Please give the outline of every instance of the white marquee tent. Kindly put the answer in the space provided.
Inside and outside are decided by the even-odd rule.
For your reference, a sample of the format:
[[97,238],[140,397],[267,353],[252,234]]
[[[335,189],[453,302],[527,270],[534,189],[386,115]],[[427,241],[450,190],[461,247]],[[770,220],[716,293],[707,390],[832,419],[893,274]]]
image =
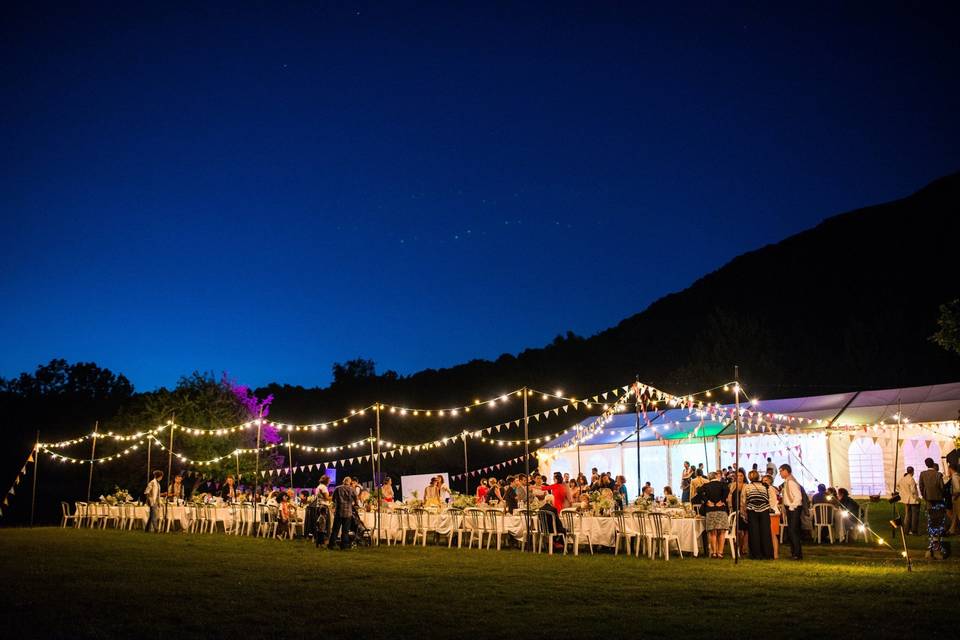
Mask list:
[[[923,460],[930,456],[944,468],[944,460],[960,435],[960,383],[761,401],[755,405],[743,404],[740,466],[749,469],[755,462],[762,471],[768,457],[777,465],[788,462],[804,486],[812,490],[820,483],[849,489],[854,496],[890,494],[895,477],[899,479],[907,466],[914,466],[917,476],[924,467]],[[686,409],[672,409],[640,418],[639,447],[637,441],[637,417],[633,414],[617,414],[588,440],[577,445],[576,429],[554,440],[537,452],[541,471],[590,474],[592,468],[625,475],[630,496],[637,496],[637,466],[639,461],[641,482],[651,482],[659,495],[664,485],[672,486],[678,495],[683,462],[702,463],[707,471],[735,464],[735,432],[729,418],[705,415]],[[589,418],[580,423],[586,430],[597,418]],[[731,405],[723,406],[729,417]]]

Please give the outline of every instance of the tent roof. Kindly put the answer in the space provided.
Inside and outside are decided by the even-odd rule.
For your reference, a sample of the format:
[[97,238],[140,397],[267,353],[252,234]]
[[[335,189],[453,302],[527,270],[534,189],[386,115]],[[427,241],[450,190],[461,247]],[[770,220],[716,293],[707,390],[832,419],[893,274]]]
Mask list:
[[[704,436],[711,437],[720,432],[724,425],[707,417],[701,426],[697,415],[681,408],[668,410],[662,414],[649,412],[650,428],[641,416],[640,442],[651,442],[656,440],[658,434],[662,437],[669,440],[688,438],[696,431],[696,437]],[[607,445],[636,442],[636,415],[632,413],[613,415],[611,421],[584,442],[584,446]],[[554,448],[563,446],[577,437],[575,429],[559,437],[543,446]],[[579,424],[585,428],[590,427],[598,417],[594,416],[583,419]]]
[[[853,391],[844,393],[759,401],[753,408],[748,402],[741,406],[766,413],[781,414],[824,421],[823,425],[812,425],[808,428],[819,428],[832,420],[835,426],[853,426],[894,420],[899,407],[905,420],[912,423],[953,421],[960,419],[960,382],[954,383],[869,391]],[[649,414],[651,425],[656,428],[656,433],[641,420],[640,442],[653,442],[658,434],[668,440],[690,438],[700,422],[696,414],[684,408],[666,410],[662,415]],[[636,414],[615,414],[611,421],[584,443],[585,446],[607,445],[635,442]],[[707,418],[696,436],[712,437],[723,431],[724,424]],[[574,439],[577,432],[571,431],[544,445],[550,448],[561,447]],[[580,421],[582,426],[589,427],[596,419],[596,415]]]

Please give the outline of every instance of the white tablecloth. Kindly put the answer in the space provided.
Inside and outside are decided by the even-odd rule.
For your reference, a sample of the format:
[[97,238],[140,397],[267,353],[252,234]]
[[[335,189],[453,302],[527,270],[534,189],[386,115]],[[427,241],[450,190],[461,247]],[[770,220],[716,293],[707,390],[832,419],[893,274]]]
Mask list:
[[[681,550],[699,556],[701,536],[705,530],[703,518],[665,518],[665,522],[669,523],[670,532],[678,536]],[[589,534],[592,544],[610,547],[614,545],[616,530],[616,520],[611,517],[585,515],[578,519],[581,533]],[[389,536],[395,540],[399,537],[401,517],[408,517],[397,512],[385,510],[380,524],[382,537]],[[442,535],[448,534],[452,526],[452,518],[445,513],[426,513],[426,527],[431,531],[435,530]],[[504,515],[500,520],[503,533],[509,534],[516,538],[522,538],[524,529],[524,518],[522,514]],[[362,512],[361,518],[365,526],[375,535],[376,521],[374,512]],[[635,533],[635,522],[632,516],[627,516],[624,520],[628,532]],[[467,514],[464,518],[464,527],[468,532],[473,529],[472,520]],[[489,527],[489,519],[482,523]],[[415,522],[411,516],[410,521]]]

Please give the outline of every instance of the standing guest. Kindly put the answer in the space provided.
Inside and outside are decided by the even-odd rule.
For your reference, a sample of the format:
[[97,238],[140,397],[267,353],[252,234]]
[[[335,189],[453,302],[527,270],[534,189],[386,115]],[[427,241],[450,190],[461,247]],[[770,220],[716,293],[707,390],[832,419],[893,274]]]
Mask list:
[[942,558],[943,549],[942,538],[944,531],[945,510],[944,497],[945,493],[942,475],[937,469],[932,458],[925,458],[926,470],[920,474],[919,483],[919,493],[926,503],[929,542],[926,558]]
[[423,496],[423,502],[425,507],[440,507],[440,495],[436,477],[431,477],[429,486],[424,489]]
[[952,507],[950,523],[950,527],[948,533],[951,535],[956,535],[960,529],[960,470],[955,462],[948,464],[950,481],[945,487],[945,491],[949,493]]
[[153,477],[146,487],[144,493],[147,505],[149,508],[148,520],[144,530],[148,532],[158,530],[160,489],[160,481],[163,476],[163,472],[156,469],[153,473]]
[[498,480],[492,477],[488,479],[488,485],[487,502],[489,503],[492,501],[503,502],[504,498],[503,493]]
[[231,503],[235,501],[237,496],[233,475],[228,473],[225,483],[221,489],[221,498],[226,502]]
[[905,509],[905,514],[903,527],[907,535],[919,535],[919,513],[920,509],[919,500],[919,493],[917,483],[914,477],[915,469],[911,466],[907,466],[905,475],[899,480],[897,489]]
[[538,499],[542,499],[546,493],[546,488],[543,484],[543,477],[537,474],[534,478],[533,486],[530,487],[531,495],[534,498]]
[[351,478],[347,475],[341,485],[336,488],[333,493],[334,511],[334,521],[328,545],[328,549],[334,549],[338,534],[340,538],[340,549],[345,551],[349,546],[349,533],[354,509],[357,503],[357,497],[352,486]]
[[167,498],[172,501],[182,501],[184,497],[184,490],[182,480],[182,474],[179,472],[175,474],[172,485],[168,485]]
[[392,479],[388,476],[383,479],[383,482],[381,488],[381,492],[382,498],[384,502],[393,502],[395,496],[392,484]]
[[694,472],[688,460],[683,462],[683,469],[681,477],[682,502],[686,503],[691,501],[691,497],[696,494],[691,492],[691,481],[694,476]]
[[772,483],[772,479],[776,473],[776,468],[772,461],[772,459],[768,457],[766,460],[766,475],[770,476]]
[[488,492],[487,482],[486,479],[481,478],[479,482],[478,486],[476,490],[476,494],[477,502],[481,503],[485,502],[487,492]]
[[706,472],[704,468],[704,463],[698,463],[697,470],[700,474],[702,477],[706,478]]
[[590,482],[591,486],[599,482],[599,478],[600,474],[599,475],[598,470],[595,466],[591,472],[591,477]]
[[791,558],[795,560],[802,560],[801,531],[801,519],[804,506],[804,499],[806,495],[802,487],[792,474],[792,469],[789,464],[782,464],[779,468],[780,476],[784,481],[781,487],[782,502],[787,514],[787,526],[791,549]]
[[441,503],[448,502],[451,495],[451,492],[449,488],[445,483],[443,475],[437,475],[437,485],[439,498]]
[[330,492],[328,487],[330,480],[329,476],[323,475],[320,480],[315,493],[318,499],[325,502],[329,501],[330,497]]
[[554,472],[554,483],[545,487],[554,497],[553,502],[554,507],[559,511],[563,509],[571,507],[571,500],[569,494],[569,487],[563,481],[562,473]]
[[691,496],[696,496],[701,486],[705,484],[707,480],[699,469],[695,469],[693,472],[693,476],[690,483],[689,491]]
[[747,515],[749,548],[751,559],[773,559],[773,548],[771,539],[770,516],[771,507],[770,500],[770,489],[760,481],[760,474],[756,469],[752,469],[748,474],[749,482],[743,489],[743,505]]
[[577,484],[576,480],[571,480],[566,484],[569,488],[571,497],[571,501],[575,504],[580,501],[580,488]]
[[570,474],[568,473],[564,473],[563,476],[563,482],[566,484],[568,484],[570,480]]
[[769,489],[771,510],[770,515],[771,539],[773,551],[773,559],[779,559],[779,550],[780,520],[781,508],[779,491],[773,485],[773,476],[770,474],[765,474],[761,479],[762,483]]
[[693,498],[701,507],[701,512],[705,518],[705,526],[708,536],[708,545],[711,558],[723,558],[724,537],[728,527],[728,516],[726,504],[728,492],[728,486],[719,479],[719,475],[716,471],[710,473],[707,482],[701,485]]
[[624,506],[629,504],[628,492],[624,475],[617,475],[614,488],[615,490],[615,495],[622,508]]
[[293,508],[290,501],[288,493],[285,492],[280,495],[280,501],[278,508],[277,533],[275,537],[283,538],[288,534],[289,530],[292,513]]

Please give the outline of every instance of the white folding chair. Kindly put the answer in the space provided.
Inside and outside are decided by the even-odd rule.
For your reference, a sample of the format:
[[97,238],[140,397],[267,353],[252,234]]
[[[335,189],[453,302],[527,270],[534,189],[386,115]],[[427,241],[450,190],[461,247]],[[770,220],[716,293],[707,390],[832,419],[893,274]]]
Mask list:
[[635,511],[633,516],[637,539],[635,549],[635,556],[639,558],[641,551],[641,546],[645,555],[652,559],[653,543],[653,536],[645,512]]
[[736,535],[735,528],[736,524],[737,512],[731,512],[728,517],[728,527],[724,535],[724,540],[729,543],[731,553],[736,557],[737,550],[736,541]]
[[823,529],[827,530],[829,541],[833,545],[834,519],[836,507],[834,505],[826,503],[814,504],[814,527],[818,543],[822,543],[822,533]]
[[466,524],[470,531],[470,536],[468,542],[468,549],[472,548],[475,538],[478,543],[477,548],[482,550],[484,537],[486,533],[485,518],[483,510],[475,507],[465,509],[464,513]]
[[486,548],[489,550],[492,540],[496,538],[496,549],[501,551],[502,540],[503,536],[508,535],[504,527],[504,516],[503,512],[496,508],[488,508],[485,513],[485,525],[487,532],[487,543]]
[[414,534],[412,544],[415,546],[419,537],[422,541],[422,546],[426,546],[427,533],[434,530],[429,526],[429,516],[427,511],[422,508],[416,508],[408,511],[408,527],[413,530]]
[[[556,516],[552,512],[544,510],[538,510],[536,514],[537,518],[537,530],[534,536],[536,553],[540,553],[543,545],[545,542],[548,549],[548,554],[553,555],[553,543],[555,539],[560,538],[565,542],[564,536],[558,533],[556,525]],[[563,553],[566,554],[566,544],[564,544]]]
[[653,513],[649,515],[650,524],[652,525],[652,538],[654,545],[653,554],[654,558],[658,549],[666,561],[669,561],[670,547],[671,542],[675,544],[681,559],[682,559],[682,550],[679,544],[679,536],[671,532],[671,527],[669,516],[659,513]]
[[563,509],[560,513],[561,520],[566,531],[564,537],[565,553],[567,544],[572,544],[574,556],[578,555],[580,540],[581,537],[585,539],[592,556],[593,554],[592,541],[589,533],[583,531],[582,519],[582,515],[574,509]]
[[615,534],[614,545],[615,555],[618,555],[621,539],[624,543],[625,555],[631,555],[633,542],[638,539],[638,534],[627,529],[626,520],[623,510],[617,510],[613,513],[616,529]]
[[462,548],[462,540],[464,532],[464,514],[463,509],[455,508],[451,508],[446,513],[449,520],[450,528],[448,536],[448,548],[452,548],[452,540],[456,534],[458,541],[458,548]]
[[75,527],[78,516],[78,511],[76,511],[72,514],[70,514],[69,505],[67,502],[61,501],[62,515],[61,528],[66,528],[68,521],[72,522]]

